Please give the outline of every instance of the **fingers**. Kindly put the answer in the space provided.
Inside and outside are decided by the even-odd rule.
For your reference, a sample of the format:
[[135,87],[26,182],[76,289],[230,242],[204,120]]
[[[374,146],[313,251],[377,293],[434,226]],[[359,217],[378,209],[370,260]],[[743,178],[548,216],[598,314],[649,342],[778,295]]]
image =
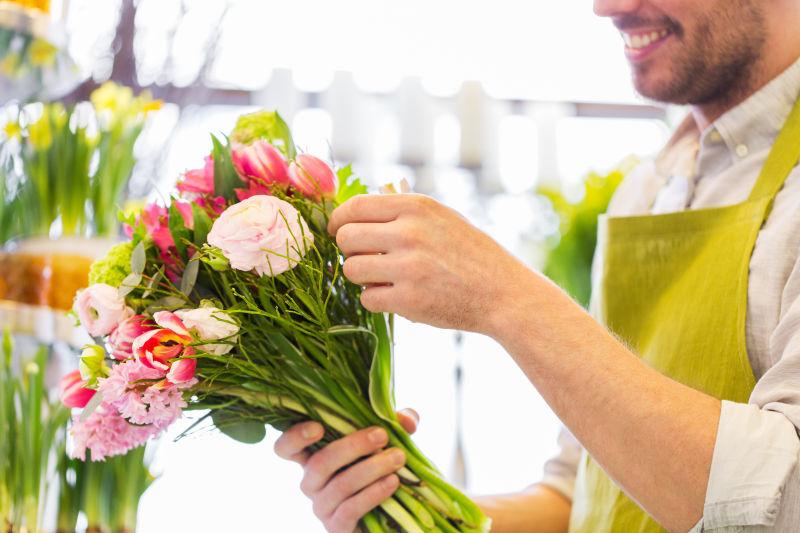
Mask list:
[[318,423],[313,421],[298,424],[286,430],[276,442],[274,448],[276,454],[280,457],[284,459],[296,462],[302,465],[306,463],[310,453],[305,449],[318,441],[324,436],[324,428]]
[[416,430],[419,422],[419,414],[415,410],[410,408],[406,408],[401,410],[397,412],[398,418],[401,425],[409,434],[413,434]]
[[325,522],[326,528],[332,532],[352,532],[361,518],[391,496],[399,486],[399,479],[397,475],[392,474],[381,479],[343,502],[334,512],[330,519]]
[[349,257],[357,254],[380,253],[387,253],[391,244],[389,241],[392,236],[392,232],[388,231],[387,224],[369,223],[347,223],[339,228],[336,234],[336,242],[342,252]]
[[396,262],[383,255],[357,255],[346,258],[343,267],[343,274],[353,283],[360,285],[383,284],[390,283],[394,276],[394,271]]
[[389,195],[360,195],[352,198],[334,210],[329,221],[328,230],[332,235],[336,235],[339,229],[346,224],[353,223],[383,223],[395,220],[401,213],[413,211],[433,201],[424,195],[414,194],[393,194]]
[[393,474],[405,464],[405,455],[400,449],[389,449],[376,454],[357,463],[336,475],[328,483],[320,492],[315,502],[315,507],[314,511],[317,516],[324,517],[332,515],[339,506],[356,493],[368,487],[389,475]]
[[304,477],[301,483],[301,489],[307,496],[311,497],[323,487],[337,471],[361,458],[371,454],[383,448],[388,442],[388,434],[381,428],[368,428],[354,433],[346,437],[333,442],[311,456],[306,463]]

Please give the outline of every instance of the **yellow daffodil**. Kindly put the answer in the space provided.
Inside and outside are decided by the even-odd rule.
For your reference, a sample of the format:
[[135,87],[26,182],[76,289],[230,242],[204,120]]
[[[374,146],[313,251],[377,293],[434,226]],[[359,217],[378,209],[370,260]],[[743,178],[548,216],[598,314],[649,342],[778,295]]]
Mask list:
[[29,141],[34,148],[38,150],[46,150],[52,145],[52,132],[49,115],[46,111],[37,121],[32,123],[28,128]]
[[133,91],[128,87],[119,85],[111,81],[108,81],[104,83],[90,95],[91,102],[98,112],[109,111],[114,114],[124,113],[130,107],[133,101]]
[[54,65],[58,49],[50,43],[42,39],[35,39],[31,44],[28,52],[31,64],[40,67],[50,67]]
[[4,138],[8,140],[13,139],[20,138],[22,129],[17,121],[10,121],[5,124],[3,128]]

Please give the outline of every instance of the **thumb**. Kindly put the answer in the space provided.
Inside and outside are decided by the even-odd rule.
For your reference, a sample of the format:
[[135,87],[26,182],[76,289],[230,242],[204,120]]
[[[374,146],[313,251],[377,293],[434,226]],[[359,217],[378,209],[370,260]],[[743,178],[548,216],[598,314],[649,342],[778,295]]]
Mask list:
[[401,410],[397,412],[399,422],[406,431],[410,434],[412,434],[416,431],[419,420],[419,414],[415,410],[408,408]]

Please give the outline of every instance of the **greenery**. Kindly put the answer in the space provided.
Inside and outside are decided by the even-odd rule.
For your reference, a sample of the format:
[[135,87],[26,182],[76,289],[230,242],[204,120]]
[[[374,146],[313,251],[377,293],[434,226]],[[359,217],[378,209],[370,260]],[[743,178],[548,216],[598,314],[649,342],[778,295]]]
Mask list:
[[550,238],[548,244],[549,249],[543,273],[562,287],[584,307],[588,307],[591,294],[591,268],[597,241],[597,221],[599,216],[605,212],[616,189],[624,177],[639,161],[632,157],[622,162],[617,168],[604,175],[592,172],[584,178],[582,196],[576,201],[570,201],[561,190],[542,188],[538,192],[548,198],[560,221],[558,233]]

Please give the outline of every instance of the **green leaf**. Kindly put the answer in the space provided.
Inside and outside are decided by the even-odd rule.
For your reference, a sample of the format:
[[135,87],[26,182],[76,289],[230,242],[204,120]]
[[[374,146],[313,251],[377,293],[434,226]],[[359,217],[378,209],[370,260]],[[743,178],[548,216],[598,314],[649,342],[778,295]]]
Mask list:
[[121,298],[125,298],[129,294],[136,288],[138,287],[142,280],[142,275],[133,272],[124,278],[118,290],[118,293]]
[[221,196],[228,200],[236,200],[234,189],[246,187],[244,183],[237,173],[232,162],[229,147],[221,142],[216,136],[212,134],[212,139],[213,149],[212,154],[214,162],[214,191],[217,196]]
[[338,183],[336,198],[336,203],[340,205],[354,196],[366,193],[368,189],[358,178],[354,177],[351,165],[347,165],[337,171]]
[[192,207],[194,226],[194,236],[193,243],[199,248],[206,243],[207,236],[212,226],[212,222],[205,210],[193,202]]
[[147,284],[146,289],[142,296],[143,299],[149,297],[153,290],[158,284],[164,276],[164,267],[160,266],[154,275]]
[[139,275],[143,274],[146,263],[146,256],[144,244],[143,242],[139,242],[136,246],[132,252],[131,257],[131,272]]
[[97,408],[101,404],[103,400],[103,396],[100,392],[96,392],[92,397],[83,409],[79,417],[79,422],[85,422],[88,418]]
[[384,420],[395,424],[397,420],[394,404],[392,374],[393,357],[392,352],[392,344],[385,315],[381,313],[370,314],[373,330],[377,338],[377,344],[370,369],[369,390],[369,399],[374,411]]
[[187,264],[181,279],[180,289],[182,293],[188,297],[194,288],[197,278],[199,270],[199,260],[196,259],[197,254],[196,252]]
[[255,444],[262,441],[266,434],[266,428],[264,423],[253,421],[235,421],[229,420],[229,415],[224,415],[224,411],[217,411],[212,413],[211,417],[215,425],[222,433],[235,440],[247,444]]
[[169,209],[169,214],[168,227],[175,243],[176,250],[180,256],[185,258],[187,253],[186,243],[184,242],[191,239],[192,235],[191,231],[185,226],[182,216],[176,205],[175,201],[173,201]]
[[281,151],[286,158],[292,161],[296,156],[296,150],[289,127],[276,111],[263,110],[258,112],[243,115],[238,118],[236,125],[230,137],[231,141],[247,145],[257,140],[266,140]]

